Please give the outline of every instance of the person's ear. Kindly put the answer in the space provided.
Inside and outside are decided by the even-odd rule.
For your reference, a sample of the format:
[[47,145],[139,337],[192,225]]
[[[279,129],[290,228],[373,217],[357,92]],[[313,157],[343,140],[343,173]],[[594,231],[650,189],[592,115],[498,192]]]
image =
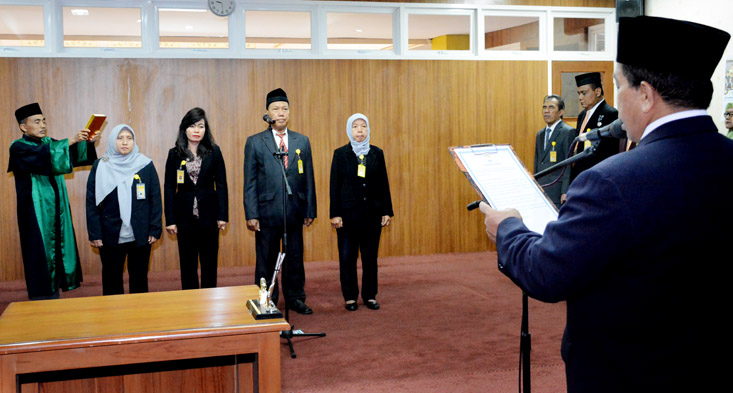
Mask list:
[[638,89],[640,94],[639,97],[640,108],[643,113],[648,113],[651,111],[661,98],[660,94],[647,82],[643,80],[640,84]]

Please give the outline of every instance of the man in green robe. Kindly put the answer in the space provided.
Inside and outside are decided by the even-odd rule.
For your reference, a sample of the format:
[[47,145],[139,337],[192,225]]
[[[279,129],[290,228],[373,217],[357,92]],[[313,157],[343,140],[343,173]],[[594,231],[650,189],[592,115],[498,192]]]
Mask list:
[[72,172],[74,166],[92,164],[97,157],[94,144],[97,137],[90,139],[88,130],[81,130],[71,139],[55,140],[47,136],[46,121],[38,104],[32,103],[16,110],[15,115],[23,136],[11,144],[8,172],[14,172],[17,198],[17,214],[25,276],[29,298],[35,300],[59,297],[59,288],[65,291],[79,287],[82,277],[64,175]]

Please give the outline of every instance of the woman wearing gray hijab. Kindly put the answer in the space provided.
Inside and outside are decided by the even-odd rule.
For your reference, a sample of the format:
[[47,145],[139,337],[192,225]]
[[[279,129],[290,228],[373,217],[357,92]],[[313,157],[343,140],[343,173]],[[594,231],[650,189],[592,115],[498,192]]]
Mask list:
[[341,288],[347,310],[356,311],[358,307],[356,302],[359,292],[357,269],[357,258],[360,250],[362,262],[362,285],[361,294],[363,302],[369,309],[378,310],[380,306],[376,300],[378,283],[377,274],[377,257],[382,227],[389,226],[393,212],[389,185],[383,151],[370,143],[370,131],[367,116],[357,113],[348,118],[346,132],[350,142],[334,151],[332,162],[330,180],[330,210],[331,224],[337,231]]
[[92,246],[99,249],[102,265],[102,277],[103,295],[124,294],[123,273],[126,258],[128,269],[130,293],[148,292],[147,276],[151,245],[160,238],[162,231],[162,206],[159,179],[151,159],[139,152],[134,131],[129,125],[121,124],[114,127],[108,137],[106,155],[94,162],[88,179],[86,204],[88,236]]

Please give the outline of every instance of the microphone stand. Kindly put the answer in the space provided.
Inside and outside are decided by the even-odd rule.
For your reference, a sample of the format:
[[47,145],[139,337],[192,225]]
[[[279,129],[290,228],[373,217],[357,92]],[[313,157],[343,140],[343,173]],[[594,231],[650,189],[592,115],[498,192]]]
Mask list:
[[[283,231],[281,251],[278,255],[278,261],[284,261],[287,248],[287,212],[288,200],[292,195],[292,191],[288,181],[285,166],[285,159],[288,154],[279,148],[273,155],[278,161],[280,165],[283,180],[282,182],[284,191],[287,191],[283,195]],[[296,358],[296,354],[293,347],[292,341],[292,337],[324,337],[327,333],[305,333],[301,330],[293,330],[294,325],[290,323],[290,329],[280,332],[280,337],[286,339],[290,349],[291,354],[291,358]],[[281,279],[283,296],[285,301],[285,319],[289,322],[289,311],[288,302],[286,297],[286,281],[284,278],[287,264],[283,262]],[[276,269],[272,284],[273,288],[276,279],[277,271]]]
[[[530,355],[531,351],[531,334],[529,333],[528,314],[528,296],[525,291],[522,291],[522,314],[520,332],[520,357],[519,364],[520,381],[519,392],[531,393],[531,359]],[[546,169],[533,175],[537,179],[557,169],[566,167],[574,162],[585,159],[595,154],[599,142],[595,142],[588,148],[579,153],[568,158]],[[553,181],[557,181],[562,176],[562,172],[559,177]]]
[[577,161],[585,159],[595,154],[598,145],[598,141],[596,141],[588,148],[579,153],[569,157],[566,159],[550,167],[538,172],[533,175],[536,179],[548,174],[553,171],[567,166]]

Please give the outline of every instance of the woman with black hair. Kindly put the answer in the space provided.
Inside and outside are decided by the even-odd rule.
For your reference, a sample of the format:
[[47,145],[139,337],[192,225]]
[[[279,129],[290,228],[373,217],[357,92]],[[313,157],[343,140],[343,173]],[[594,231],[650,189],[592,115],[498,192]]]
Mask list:
[[225,164],[220,149],[215,143],[204,110],[197,107],[188,111],[181,121],[175,147],[170,149],[166,164],[164,184],[164,192],[166,227],[167,233],[177,235],[180,264],[182,289],[199,289],[198,265],[200,261],[201,271],[201,288],[216,287],[217,275],[219,231],[224,230],[228,220],[228,200]]

